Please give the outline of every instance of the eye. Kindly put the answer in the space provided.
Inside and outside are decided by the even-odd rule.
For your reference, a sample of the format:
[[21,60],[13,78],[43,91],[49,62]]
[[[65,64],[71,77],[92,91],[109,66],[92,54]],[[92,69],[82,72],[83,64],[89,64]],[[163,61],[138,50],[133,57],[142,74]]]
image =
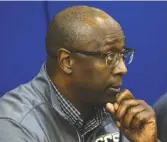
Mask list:
[[107,57],[108,60],[112,60],[114,56],[114,54],[109,54]]
[[128,53],[125,49],[125,51],[123,51],[120,55],[123,59],[124,61],[127,57]]
[[108,56],[108,60],[112,60],[112,57],[110,56]]
[[121,54],[121,56],[123,59],[124,61],[126,59],[127,55],[125,54]]

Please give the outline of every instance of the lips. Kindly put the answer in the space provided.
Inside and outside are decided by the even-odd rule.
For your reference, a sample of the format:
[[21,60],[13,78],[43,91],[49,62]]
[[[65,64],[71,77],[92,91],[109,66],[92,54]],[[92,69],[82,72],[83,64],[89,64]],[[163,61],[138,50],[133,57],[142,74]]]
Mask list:
[[114,92],[118,92],[116,93],[120,92],[120,88],[115,88],[112,87],[108,88],[108,89]]
[[108,88],[113,88],[117,89],[121,87],[122,84],[116,84],[112,85],[108,85],[107,89]]
[[116,84],[118,85],[111,85],[107,87],[107,89],[113,91],[114,92],[118,92],[116,93],[120,92],[120,90],[121,84]]
[[109,87],[116,88],[120,88],[122,84],[116,84],[118,85],[113,85]]

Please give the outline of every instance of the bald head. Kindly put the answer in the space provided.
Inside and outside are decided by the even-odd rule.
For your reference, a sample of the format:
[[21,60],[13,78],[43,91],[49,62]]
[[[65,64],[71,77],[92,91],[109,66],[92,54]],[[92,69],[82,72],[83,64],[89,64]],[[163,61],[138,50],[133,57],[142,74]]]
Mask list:
[[[124,62],[122,58],[115,67],[116,61],[119,54],[112,54],[109,56],[101,56],[101,53],[107,53],[112,51],[122,53],[121,51],[125,46],[125,42],[123,32],[119,23],[115,21],[112,17],[103,11],[99,9],[87,6],[74,6],[66,9],[57,14],[52,21],[49,27],[47,35],[46,44],[47,51],[48,55],[46,65],[47,71],[52,81],[58,90],[77,108],[84,114],[86,110],[89,112],[92,105],[103,104],[111,100],[115,101],[115,91],[108,89],[111,85],[115,86],[115,84],[121,84],[122,76],[126,72],[126,68]],[[87,104],[88,108],[85,110],[85,104]],[[92,54],[96,52],[98,54]],[[111,68],[112,65],[114,69]]]
[[108,39],[113,40],[117,38],[122,38],[123,34],[121,27],[113,18],[103,11],[99,9],[87,6],[74,6],[66,9],[57,14],[53,19],[49,26],[47,35],[46,40],[46,46],[47,52],[49,57],[55,57],[58,49],[61,48],[71,49],[72,48],[82,48],[84,47],[93,41],[97,42],[101,44],[102,44],[102,42]]

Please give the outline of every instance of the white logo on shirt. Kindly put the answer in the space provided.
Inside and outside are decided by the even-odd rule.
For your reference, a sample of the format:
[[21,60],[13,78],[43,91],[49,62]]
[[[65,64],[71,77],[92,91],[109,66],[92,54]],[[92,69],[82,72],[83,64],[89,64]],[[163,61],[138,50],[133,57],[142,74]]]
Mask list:
[[119,142],[119,133],[117,132],[115,133],[103,135],[99,137],[94,141],[96,142]]

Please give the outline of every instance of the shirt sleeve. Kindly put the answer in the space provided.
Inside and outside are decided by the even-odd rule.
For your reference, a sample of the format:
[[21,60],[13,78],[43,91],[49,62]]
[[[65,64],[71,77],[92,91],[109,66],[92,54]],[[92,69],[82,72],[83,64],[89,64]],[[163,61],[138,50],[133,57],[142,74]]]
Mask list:
[[166,133],[167,129],[167,93],[162,96],[161,97],[155,104],[154,107],[153,105],[156,115],[157,124],[158,138],[162,141],[167,141],[167,137]]
[[0,142],[37,142],[37,140],[35,140],[34,136],[25,128],[18,123],[13,120],[7,119],[0,119]]

